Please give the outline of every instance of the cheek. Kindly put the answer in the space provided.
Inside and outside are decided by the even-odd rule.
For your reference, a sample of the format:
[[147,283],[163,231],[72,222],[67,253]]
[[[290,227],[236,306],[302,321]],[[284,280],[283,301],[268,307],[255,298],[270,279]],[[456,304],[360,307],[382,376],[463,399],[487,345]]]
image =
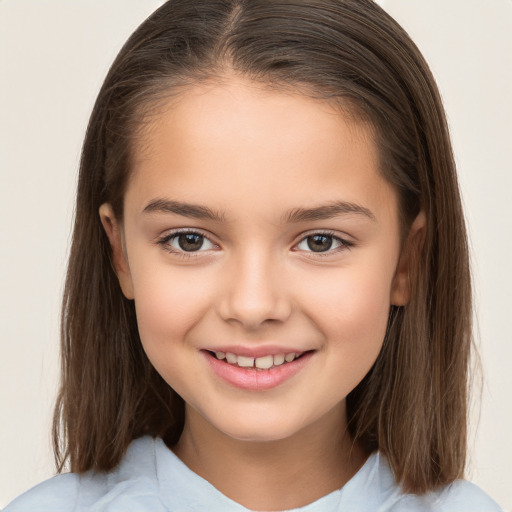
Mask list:
[[345,293],[338,299],[339,311],[335,322],[349,338],[356,339],[361,339],[370,341],[374,339],[379,343],[383,329],[386,325],[389,313],[390,304],[389,301],[389,286],[385,283],[375,281],[359,279],[353,286],[349,286]]
[[366,266],[359,271],[347,272],[342,268],[324,284],[328,292],[317,298],[312,304],[311,316],[320,328],[328,342],[326,347],[330,351],[335,351],[338,355],[342,352],[344,357],[351,361],[367,361],[370,367],[380,350],[385,334],[389,315],[390,301],[391,273],[386,269],[377,266],[373,268]]
[[187,334],[203,317],[208,306],[207,294],[204,281],[196,273],[193,279],[188,271],[175,271],[170,267],[154,265],[140,271],[132,269],[135,295],[135,304],[140,337],[145,350],[155,366],[159,366],[158,359],[165,353],[172,357],[179,358],[181,353],[179,349],[185,342]]
[[134,278],[135,302],[139,333],[142,345],[151,364],[162,377],[180,396],[190,400],[189,386],[190,382],[199,382],[201,377],[196,366],[189,364],[194,346],[187,342],[188,333],[199,323],[206,313],[208,301],[203,279],[191,279],[187,272],[173,271],[168,267],[155,265],[151,270],[146,270],[140,274],[136,272]]

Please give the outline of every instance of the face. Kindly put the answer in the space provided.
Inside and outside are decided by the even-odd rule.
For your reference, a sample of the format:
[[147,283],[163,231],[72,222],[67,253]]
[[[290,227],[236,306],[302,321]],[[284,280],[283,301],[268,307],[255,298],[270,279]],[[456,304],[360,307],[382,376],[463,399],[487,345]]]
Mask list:
[[108,205],[101,206],[101,217],[112,244],[116,268],[124,294],[135,301],[140,336],[147,355],[158,372],[184,399],[188,408],[220,432],[239,440],[279,440],[320,421],[336,408],[344,409],[345,397],[363,378],[377,358],[385,335],[390,305],[403,303],[407,296],[405,271],[400,261],[399,223],[396,194],[378,171],[377,153],[369,127],[314,99],[272,91],[235,77],[227,83],[192,87],[175,99],[147,127],[135,153],[134,169],[125,195],[123,224],[117,223]]

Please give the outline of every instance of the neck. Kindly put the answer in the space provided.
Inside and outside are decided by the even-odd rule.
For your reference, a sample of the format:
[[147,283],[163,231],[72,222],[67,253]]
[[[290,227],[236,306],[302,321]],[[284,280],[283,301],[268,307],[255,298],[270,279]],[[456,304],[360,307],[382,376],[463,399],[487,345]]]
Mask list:
[[209,482],[226,496],[252,510],[285,510],[304,506],[335,490],[340,489],[361,467],[367,456],[360,447],[353,444],[346,430],[345,404],[341,403],[315,423],[285,439],[261,442],[243,441],[232,438],[219,431],[192,409],[187,407],[184,431],[178,443],[171,449],[190,469]]

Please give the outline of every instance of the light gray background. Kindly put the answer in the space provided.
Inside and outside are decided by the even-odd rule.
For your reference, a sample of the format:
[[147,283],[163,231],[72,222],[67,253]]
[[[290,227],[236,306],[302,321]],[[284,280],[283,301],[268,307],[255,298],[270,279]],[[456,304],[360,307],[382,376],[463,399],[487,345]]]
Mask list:
[[[154,0],[0,0],[0,508],[25,489],[53,474],[49,434],[58,373],[58,317],[72,215],[75,183],[80,148],[90,110],[107,68],[127,36],[162,1]],[[444,98],[451,128],[471,236],[481,351],[485,377],[478,433],[478,414],[473,414],[470,478],[488,492],[507,510],[512,512],[512,340],[511,331],[512,301],[512,93],[512,1],[506,0],[381,0],[381,4],[406,28],[430,62]]]

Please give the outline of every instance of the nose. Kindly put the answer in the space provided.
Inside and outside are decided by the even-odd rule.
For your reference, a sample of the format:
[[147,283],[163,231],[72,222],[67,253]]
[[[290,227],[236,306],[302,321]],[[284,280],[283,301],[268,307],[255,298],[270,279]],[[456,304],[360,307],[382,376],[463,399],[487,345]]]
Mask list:
[[218,309],[221,318],[227,322],[241,325],[247,330],[254,331],[269,323],[285,322],[290,316],[292,309],[288,288],[285,284],[282,270],[272,256],[262,251],[256,252],[248,250],[248,254],[242,255],[225,270],[227,274],[223,282]]

